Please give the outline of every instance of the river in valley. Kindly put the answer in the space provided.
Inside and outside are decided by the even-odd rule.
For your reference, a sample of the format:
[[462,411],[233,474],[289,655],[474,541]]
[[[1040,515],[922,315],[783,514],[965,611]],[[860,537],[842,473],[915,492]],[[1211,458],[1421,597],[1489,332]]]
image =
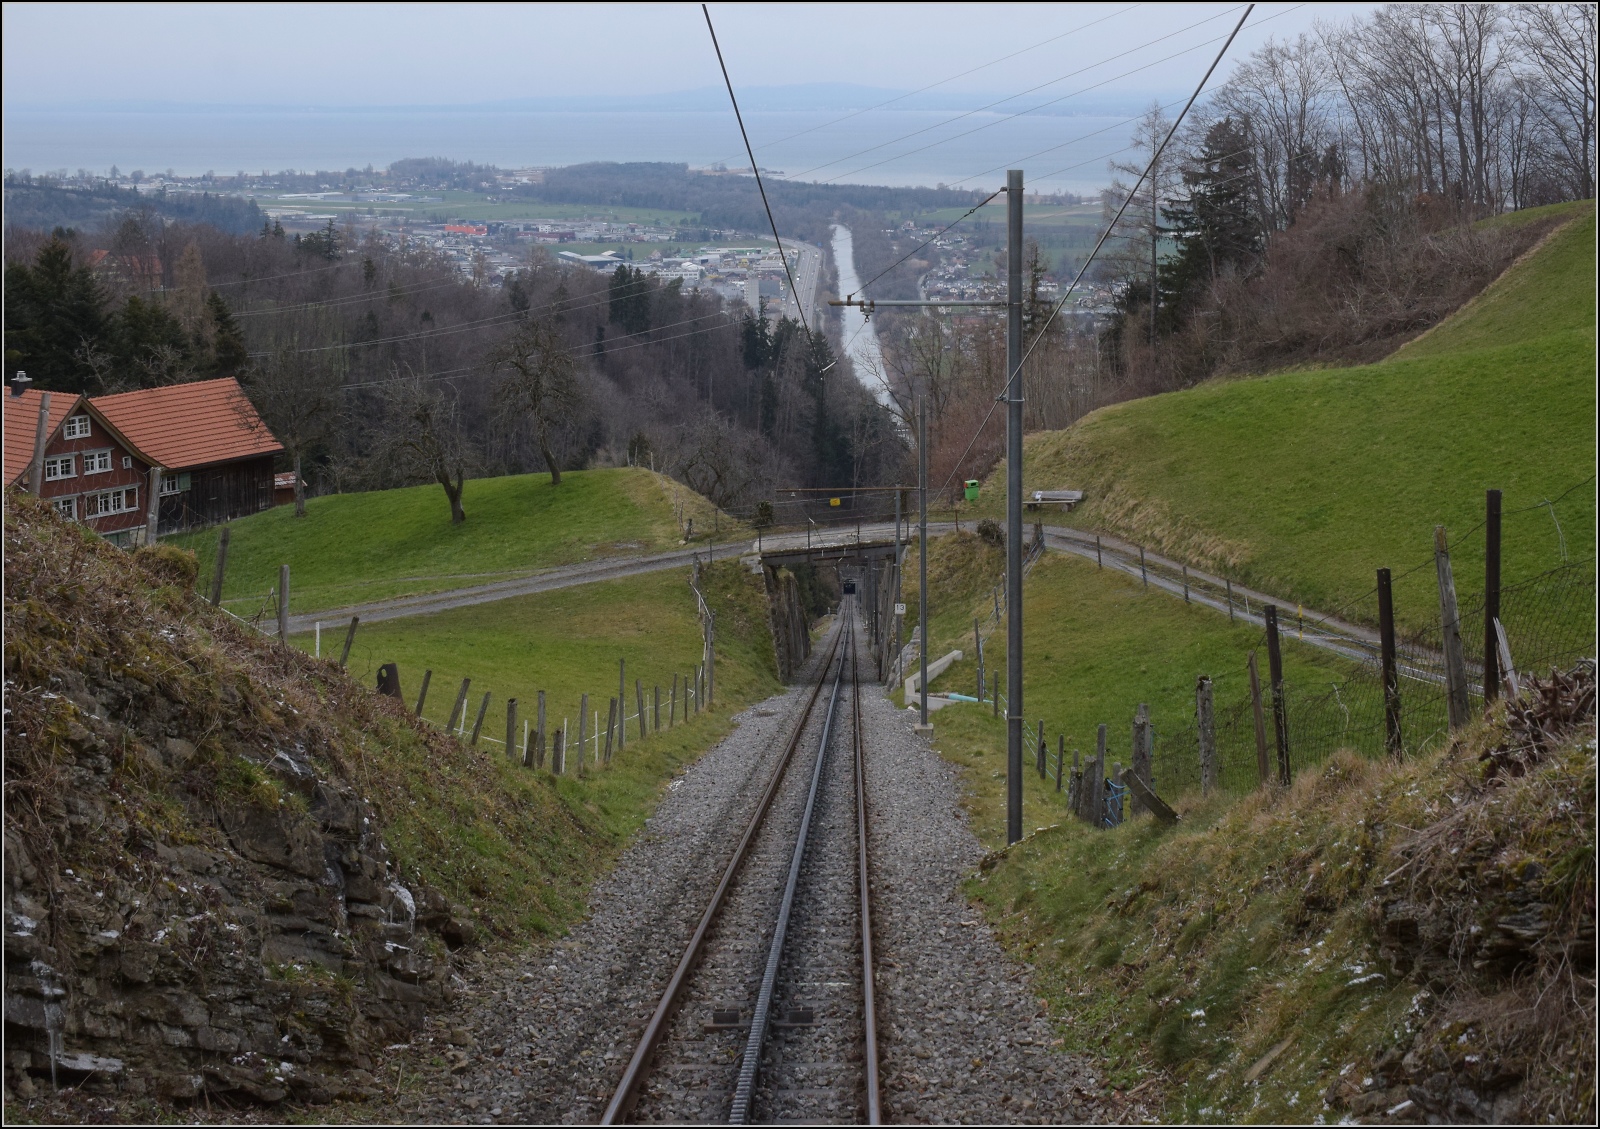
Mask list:
[[[860,308],[844,307],[843,312],[843,336],[846,354],[852,359],[858,379],[882,402],[890,405],[890,398],[882,377],[886,374],[874,328]],[[853,260],[853,241],[850,229],[841,225],[833,225],[831,246],[839,278],[839,293],[841,297],[860,292],[860,284]]]

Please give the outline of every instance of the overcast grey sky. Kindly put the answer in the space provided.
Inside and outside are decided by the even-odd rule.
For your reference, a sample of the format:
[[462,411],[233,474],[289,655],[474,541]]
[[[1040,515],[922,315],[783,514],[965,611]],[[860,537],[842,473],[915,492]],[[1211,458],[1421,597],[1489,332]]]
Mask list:
[[[561,94],[645,94],[703,87],[721,80],[698,4],[83,4],[5,3],[3,10],[3,93],[10,108],[155,101],[336,106],[458,103]],[[1011,93],[1148,42],[1212,14],[1220,17],[1205,28],[1223,35],[1243,7],[1226,4],[852,4],[713,4],[712,12],[736,87],[841,81],[909,90],[1080,28],[1084,29],[954,81],[942,89]],[[1340,21],[1375,4],[1259,4],[1230,57],[1237,60],[1271,36],[1293,38],[1319,19]],[[1120,80],[1106,91],[1139,96],[1187,89],[1204,69],[1206,50]],[[1152,48],[1130,57],[1130,67],[1160,56]]]

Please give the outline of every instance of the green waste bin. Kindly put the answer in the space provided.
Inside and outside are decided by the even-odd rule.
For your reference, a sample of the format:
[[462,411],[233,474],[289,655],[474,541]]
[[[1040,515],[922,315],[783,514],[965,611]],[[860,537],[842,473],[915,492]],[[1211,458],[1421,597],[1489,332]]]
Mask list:
[[965,498],[968,502],[974,502],[978,500],[979,494],[980,484],[979,480],[965,480],[964,486],[965,486],[964,494]]

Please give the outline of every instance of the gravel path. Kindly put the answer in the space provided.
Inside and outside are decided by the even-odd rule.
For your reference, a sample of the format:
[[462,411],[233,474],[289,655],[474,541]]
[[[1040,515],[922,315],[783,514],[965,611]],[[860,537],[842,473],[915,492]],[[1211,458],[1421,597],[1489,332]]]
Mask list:
[[[574,1123],[597,1120],[805,701],[828,647],[822,646],[801,683],[739,716],[736,730],[679,778],[638,840],[592,895],[593,914],[567,938],[544,952],[480,957],[466,969],[457,1006],[375,1070],[404,1097],[365,1113],[407,1122]],[[865,685],[861,700],[867,752],[884,1113],[887,1122],[1052,1123],[1106,1120],[1098,1078],[1089,1062],[1060,1053],[1024,965],[1007,957],[959,886],[984,853],[965,820],[958,772],[911,732],[911,716]],[[781,1067],[803,1038],[815,1044],[794,1062],[849,1062],[825,1031],[781,1032],[767,1054],[778,1067],[762,1090],[756,1116],[853,1120],[860,1110],[826,1100],[808,1111],[772,1099],[779,1089],[803,1097],[805,1069],[792,1074]],[[793,1003],[846,1012],[859,994],[797,965]],[[853,827],[853,797],[830,787],[818,833]],[[841,700],[835,748],[839,781],[849,781],[848,702]],[[852,949],[843,903],[798,928],[837,931]],[[709,1004],[748,1007],[746,999],[688,1002],[682,1014],[702,1024]],[[809,778],[815,740],[797,750],[790,776]],[[670,1116],[717,1119],[716,1110],[671,1102]],[[817,872],[850,869],[841,860],[819,859]],[[784,805],[785,787],[774,804],[774,816]],[[739,1036],[723,1034],[731,1050]]]

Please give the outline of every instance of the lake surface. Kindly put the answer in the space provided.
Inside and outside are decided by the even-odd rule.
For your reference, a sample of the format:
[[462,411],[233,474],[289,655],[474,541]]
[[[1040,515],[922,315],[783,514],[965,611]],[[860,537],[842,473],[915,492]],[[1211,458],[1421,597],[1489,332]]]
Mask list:
[[[380,167],[405,157],[437,156],[514,168],[600,161],[662,161],[749,166],[732,112],[315,111],[65,112],[5,109],[0,159],[6,169],[39,172],[62,169],[172,171],[178,175]],[[975,114],[953,121],[956,111],[882,111],[845,116],[837,111],[755,111],[745,116],[760,164],[798,180],[907,186],[943,183],[991,190],[1002,185],[1005,167],[1023,167],[1029,189],[1091,193],[1107,183],[1106,161],[1128,144],[1133,127],[1118,117]]]

